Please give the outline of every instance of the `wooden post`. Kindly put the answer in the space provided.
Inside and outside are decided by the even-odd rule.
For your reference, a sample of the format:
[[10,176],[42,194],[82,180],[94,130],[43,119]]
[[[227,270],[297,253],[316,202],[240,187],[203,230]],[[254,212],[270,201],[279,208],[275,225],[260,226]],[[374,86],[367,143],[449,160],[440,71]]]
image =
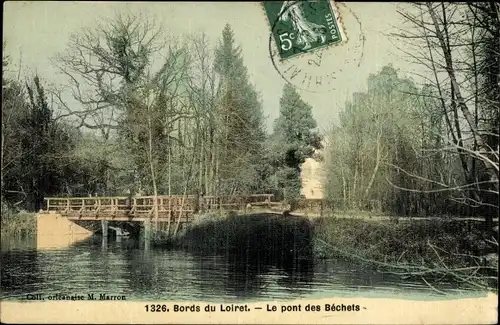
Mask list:
[[108,237],[106,236],[107,237],[103,237],[102,240],[102,248],[105,252],[107,250],[108,242]]
[[144,233],[145,249],[148,250],[150,246],[151,234],[151,222],[150,220],[146,220],[145,222],[144,220]]
[[101,223],[102,229],[102,233],[103,237],[107,237],[108,235],[108,220],[102,220]]
[[131,216],[134,216],[136,209],[137,203],[137,199],[135,197],[132,199],[133,203],[132,201],[132,206],[130,212],[129,212]]
[[100,210],[101,204],[101,200],[99,199],[97,199],[95,203],[95,204],[97,207],[95,211],[96,216],[97,216]]
[[85,199],[82,199],[81,202],[82,203],[81,206],[79,213],[82,214],[85,209]]

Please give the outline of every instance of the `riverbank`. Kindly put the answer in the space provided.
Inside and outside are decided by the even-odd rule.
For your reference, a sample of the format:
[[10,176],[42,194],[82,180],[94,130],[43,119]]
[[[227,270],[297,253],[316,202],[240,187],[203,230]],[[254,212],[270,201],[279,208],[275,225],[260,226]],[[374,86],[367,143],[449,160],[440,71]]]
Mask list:
[[23,211],[18,212],[8,211],[3,210],[1,217],[1,236],[4,237],[34,236],[36,233],[36,213],[31,213]]
[[[498,264],[498,247],[493,238],[486,236],[483,221],[454,219],[407,220],[400,222],[396,219],[385,221],[376,222],[359,219],[335,218],[319,218],[314,221],[315,235],[315,255],[324,258],[340,258],[354,261],[375,267],[381,271],[399,275],[406,278],[417,277],[426,281],[426,277],[433,277],[448,278],[454,281],[461,282],[475,288],[485,289],[489,288],[497,290]],[[495,228],[498,232],[498,220]]]
[[313,229],[309,220],[304,218],[291,216],[286,218],[279,214],[270,214],[258,213],[246,215],[239,215],[231,213],[220,215],[213,212],[196,218],[193,223],[183,230],[173,239],[162,244],[188,251],[194,254],[222,254],[229,255],[244,262],[255,262],[273,265],[277,267],[287,268],[297,266],[297,261],[307,263],[313,259]]
[[257,214],[220,216],[215,214],[201,216],[168,244],[172,246],[200,253],[219,253],[230,252],[247,259],[255,257],[265,258],[273,263],[282,263],[295,265],[297,260],[320,259],[343,259],[354,263],[359,267],[373,267],[382,272],[397,274],[404,278],[416,277],[425,281],[438,278],[459,282],[477,289],[496,289],[498,281],[498,245],[484,232],[484,222],[479,220],[445,219],[404,220],[394,219],[372,221],[374,220],[328,217],[310,219],[293,215],[285,217],[280,214],[258,213]]

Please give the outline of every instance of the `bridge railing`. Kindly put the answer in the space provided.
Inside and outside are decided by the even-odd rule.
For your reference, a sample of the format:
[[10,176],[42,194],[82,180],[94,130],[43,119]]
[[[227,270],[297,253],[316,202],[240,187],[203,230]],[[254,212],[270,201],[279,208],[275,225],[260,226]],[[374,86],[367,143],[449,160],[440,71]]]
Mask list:
[[129,204],[127,204],[127,197],[87,197],[83,198],[45,198],[46,211],[56,211],[65,213],[78,212],[83,213],[91,211],[96,211],[100,213],[111,213],[121,211],[129,210]]
[[[53,197],[45,198],[45,206],[47,211],[55,211],[65,214],[71,214],[76,213],[81,215],[90,214],[108,214],[125,213],[131,215],[152,215],[154,212],[154,206],[155,196],[145,196],[135,197],[117,196],[115,197],[69,197],[65,198],[57,197]],[[170,195],[172,196],[162,195],[156,196],[159,213],[189,213],[193,212],[197,209],[209,210],[220,209],[244,209],[247,204],[268,203],[272,201],[273,194],[256,194],[247,196],[225,196],[221,197],[207,196],[200,197],[193,195]]]

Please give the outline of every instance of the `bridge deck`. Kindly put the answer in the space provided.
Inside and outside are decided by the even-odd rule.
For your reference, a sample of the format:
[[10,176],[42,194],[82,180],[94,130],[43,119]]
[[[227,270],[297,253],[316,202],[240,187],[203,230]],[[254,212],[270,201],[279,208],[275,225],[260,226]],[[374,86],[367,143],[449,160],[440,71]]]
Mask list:
[[[156,217],[154,200],[155,196],[142,196],[140,197],[101,197],[45,198],[45,206],[47,212],[56,212],[66,217],[70,220],[95,220],[130,221],[145,221],[154,219]],[[219,197],[207,196],[203,197],[175,195],[169,196],[157,196],[158,217],[157,221],[164,222],[190,222],[193,214],[199,210],[209,211],[221,209],[226,210],[244,210],[248,204],[263,205],[271,205],[272,194],[256,194],[244,197]]]

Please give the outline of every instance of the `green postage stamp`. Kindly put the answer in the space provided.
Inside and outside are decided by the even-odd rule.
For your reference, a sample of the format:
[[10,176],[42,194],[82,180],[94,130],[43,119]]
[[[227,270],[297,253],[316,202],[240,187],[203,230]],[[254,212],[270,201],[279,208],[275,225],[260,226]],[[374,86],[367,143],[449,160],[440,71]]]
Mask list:
[[316,0],[314,1],[264,1],[263,5],[271,27],[272,37],[274,38],[280,58],[283,60],[293,57],[299,54],[306,53],[332,45],[337,45],[348,40],[343,29],[340,16],[333,0]]

